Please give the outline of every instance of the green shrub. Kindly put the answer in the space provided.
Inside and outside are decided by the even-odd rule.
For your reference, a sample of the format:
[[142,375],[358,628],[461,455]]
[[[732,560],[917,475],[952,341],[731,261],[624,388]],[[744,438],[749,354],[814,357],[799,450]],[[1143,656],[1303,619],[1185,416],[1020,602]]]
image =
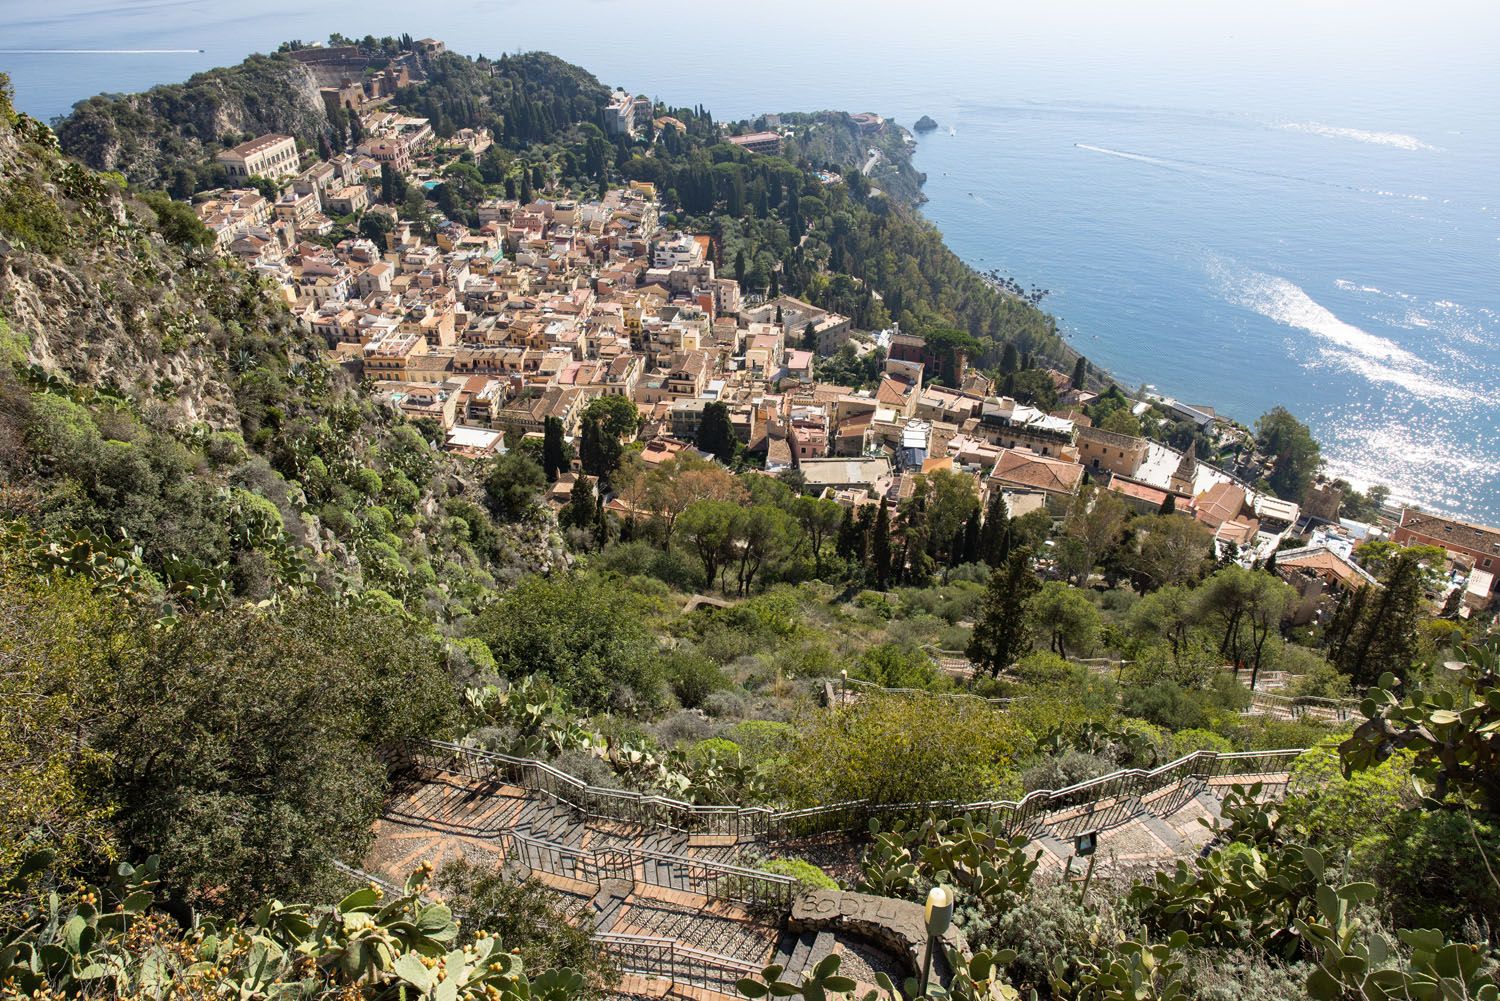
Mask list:
[[1002,797],[1016,788],[1012,762],[1017,752],[1029,742],[1027,734],[1008,717],[972,700],[952,700],[933,696],[864,698],[850,707],[831,712],[820,710],[798,718],[792,746],[776,773],[788,800],[799,806],[862,799],[884,803],[945,799],[966,801]]
[[1284,821],[1322,850],[1341,853],[1350,849],[1358,838],[1391,833],[1402,812],[1416,806],[1418,799],[1410,783],[1411,752],[1399,752],[1380,766],[1355,773],[1344,779],[1335,742],[1329,740],[1307,751],[1294,762],[1291,771],[1291,793],[1282,801],[1281,812]]
[[1028,654],[1017,662],[1015,672],[1023,682],[1030,684],[1052,685],[1068,681],[1086,670],[1075,665],[1054,653],[1038,650]]
[[1015,950],[1015,956],[1005,971],[1010,983],[1024,992],[1033,986],[1049,995],[1049,975],[1059,959],[1071,976],[1082,963],[1101,963],[1126,934],[1109,898],[1098,894],[1086,905],[1080,901],[1076,887],[1058,881],[1038,884],[1021,901],[991,911],[968,907],[960,900],[957,919],[972,949]]
[[686,708],[699,708],[711,692],[727,687],[728,681],[719,667],[711,660],[698,652],[689,650],[677,650],[668,655],[663,661],[663,676],[679,703]]
[[1143,687],[1126,689],[1122,707],[1125,712],[1172,731],[1204,728],[1210,721],[1201,693],[1185,689],[1173,682],[1161,681]]
[[1044,789],[1057,790],[1107,774],[1118,769],[1115,762],[1101,756],[1070,748],[1057,755],[1045,757],[1024,770],[1021,777],[1022,787],[1028,792]]
[[887,688],[910,688],[930,690],[950,687],[948,680],[929,656],[917,648],[891,643],[883,643],[865,650],[851,665],[850,676]]
[[700,768],[716,762],[721,763],[734,760],[737,755],[741,754],[741,748],[734,741],[721,737],[712,737],[695,742],[687,751],[687,759],[692,766]]
[[854,600],[854,605],[859,609],[871,612],[879,619],[890,619],[896,614],[892,604],[882,593],[868,590],[859,593]]
[[777,857],[765,860],[756,867],[765,872],[794,878],[802,888],[838,890],[839,886],[837,882],[818,867],[802,859]]
[[1356,878],[1370,880],[1380,886],[1380,902],[1386,907],[1395,928],[1441,928],[1453,939],[1483,932],[1468,925],[1500,929],[1500,886],[1494,873],[1500,870],[1500,824],[1494,817],[1447,810],[1406,810],[1386,819],[1386,829],[1359,836],[1352,846],[1351,868]]
[[578,706],[592,710],[621,704],[622,698],[652,704],[660,697],[661,661],[646,619],[653,609],[653,603],[619,586],[619,579],[610,575],[573,573],[528,577],[475,618],[470,632],[489,645],[501,673],[511,678],[538,673],[563,687]]
[[1220,753],[1231,753],[1235,748],[1230,740],[1212,731],[1201,729],[1187,729],[1174,734],[1172,738],[1172,758],[1182,757],[1197,751],[1204,750]]
[[764,761],[784,753],[792,744],[796,731],[790,724],[769,720],[753,719],[737,723],[728,729],[728,738],[740,747],[747,761]]

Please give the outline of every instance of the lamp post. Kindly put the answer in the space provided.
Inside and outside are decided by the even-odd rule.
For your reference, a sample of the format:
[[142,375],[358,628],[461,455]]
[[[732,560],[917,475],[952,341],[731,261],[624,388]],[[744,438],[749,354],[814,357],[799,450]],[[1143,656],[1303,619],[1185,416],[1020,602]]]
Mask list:
[[923,996],[927,994],[935,944],[947,930],[951,922],[954,906],[954,895],[951,888],[939,885],[934,887],[929,891],[924,910],[924,919],[927,935],[926,949],[919,989],[919,994]]
[[1065,870],[1065,879],[1070,875],[1072,866],[1073,857],[1083,856],[1089,859],[1081,890],[1080,902],[1085,899],[1095,866],[1098,832],[1087,832],[1074,837],[1074,856],[1068,858]]
[[848,673],[847,669],[841,669],[840,673],[841,677],[840,696],[840,706],[844,705],[847,701],[847,691]]

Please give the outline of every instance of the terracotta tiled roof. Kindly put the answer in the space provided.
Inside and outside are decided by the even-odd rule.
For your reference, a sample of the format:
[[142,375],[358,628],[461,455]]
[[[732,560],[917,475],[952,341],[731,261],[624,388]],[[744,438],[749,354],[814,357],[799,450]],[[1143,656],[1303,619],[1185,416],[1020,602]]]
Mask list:
[[1018,450],[1002,449],[991,474],[993,479],[1005,485],[1034,489],[1057,494],[1071,494],[1077,491],[1083,472],[1083,467],[1078,463]]
[[1445,544],[1480,552],[1500,554],[1500,530],[1447,518],[1437,515],[1407,509],[1403,511],[1400,528],[1438,540]]
[[1214,529],[1238,517],[1244,505],[1246,495],[1244,489],[1233,483],[1221,482],[1215,484],[1203,493],[1199,495],[1195,502],[1197,520]]

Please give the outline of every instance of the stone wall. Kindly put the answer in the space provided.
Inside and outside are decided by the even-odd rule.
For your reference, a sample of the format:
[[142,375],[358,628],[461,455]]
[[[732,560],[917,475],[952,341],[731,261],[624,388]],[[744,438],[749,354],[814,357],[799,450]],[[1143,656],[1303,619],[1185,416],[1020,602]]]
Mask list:
[[[826,931],[867,941],[905,962],[911,976],[920,974],[927,941],[923,904],[849,891],[825,890],[806,890],[795,899],[788,923],[789,930],[798,933],[806,931]],[[954,948],[967,960],[972,955],[962,932],[951,924],[942,941],[944,946]],[[932,975],[940,982],[947,983],[951,976],[943,949],[934,954]]]

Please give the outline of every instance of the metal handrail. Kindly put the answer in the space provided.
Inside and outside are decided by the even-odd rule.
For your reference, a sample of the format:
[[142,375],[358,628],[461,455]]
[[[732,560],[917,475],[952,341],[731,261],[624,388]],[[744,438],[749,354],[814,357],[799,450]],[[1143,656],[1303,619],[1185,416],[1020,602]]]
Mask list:
[[863,800],[776,812],[763,807],[703,806],[651,795],[594,787],[545,763],[451,743],[429,741],[450,760],[460,758],[469,777],[490,779],[489,768],[515,778],[522,787],[543,793],[591,818],[657,826],[679,831],[777,840],[860,829],[873,816],[932,814],[986,818],[990,825],[1017,834],[1035,834],[1047,827],[1050,814],[1087,809],[1094,814],[1125,800],[1142,800],[1189,781],[1204,787],[1211,779],[1281,773],[1305,750],[1300,748],[1226,753],[1200,750],[1152,770],[1126,769],[1057,790],[1036,790],[1016,801],[998,800],[963,803],[941,801],[901,804],[876,804]]
[[741,977],[760,975],[761,967],[749,961],[683,945],[671,939],[605,932],[595,934],[592,939],[613,960],[621,972],[650,977],[666,977],[674,982],[716,991],[735,997],[734,983]]
[[1310,711],[1315,712],[1321,711],[1330,713],[1337,722],[1345,722],[1351,719],[1358,710],[1359,704],[1353,700],[1345,700],[1314,696],[1285,696],[1256,691],[1252,691],[1252,707],[1259,705],[1266,707],[1284,709],[1294,718],[1299,718]]
[[[494,840],[508,842],[507,855],[550,874],[580,880],[597,886],[609,878],[627,879],[631,882],[700,894],[705,897],[749,905],[770,904],[782,910],[789,909],[798,888],[795,878],[740,866],[652,850],[627,847],[595,849],[573,848],[512,831],[495,836]],[[669,871],[664,876],[660,870],[664,865]]]

